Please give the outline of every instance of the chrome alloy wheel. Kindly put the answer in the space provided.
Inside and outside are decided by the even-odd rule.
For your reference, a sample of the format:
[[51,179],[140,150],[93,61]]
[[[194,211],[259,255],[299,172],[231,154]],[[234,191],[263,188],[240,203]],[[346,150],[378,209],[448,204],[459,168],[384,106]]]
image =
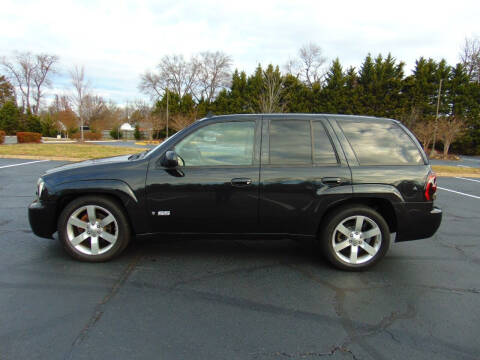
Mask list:
[[377,254],[381,246],[382,240],[381,230],[375,221],[366,216],[358,215],[349,217],[343,220],[336,226],[331,239],[333,249],[337,257],[349,264],[361,264],[369,261]]
[[70,243],[76,250],[84,254],[91,255],[99,255],[105,253],[113,247],[118,238],[118,225],[116,220],[112,213],[102,207],[95,205],[87,205],[79,208],[72,213],[68,219],[67,224],[67,236]]

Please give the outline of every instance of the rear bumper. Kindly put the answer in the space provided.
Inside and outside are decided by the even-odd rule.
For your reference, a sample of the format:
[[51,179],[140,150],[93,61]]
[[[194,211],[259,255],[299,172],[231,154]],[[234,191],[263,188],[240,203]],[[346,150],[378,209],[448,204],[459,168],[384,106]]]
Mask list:
[[432,205],[432,203],[407,203],[396,209],[397,213],[398,226],[397,231],[396,242],[415,240],[428,238],[434,235],[440,226],[442,218],[442,210],[439,208]]
[[44,204],[36,200],[30,204],[28,208],[28,215],[30,226],[34,234],[40,237],[47,238],[51,238],[56,231],[56,223],[55,208],[54,204],[48,203]]

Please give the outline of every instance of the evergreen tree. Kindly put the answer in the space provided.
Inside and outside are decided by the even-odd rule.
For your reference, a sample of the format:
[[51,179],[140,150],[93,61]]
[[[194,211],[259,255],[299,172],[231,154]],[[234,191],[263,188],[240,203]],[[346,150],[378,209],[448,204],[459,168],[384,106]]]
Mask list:
[[404,63],[401,62],[397,64],[395,59],[389,54],[384,60],[380,53],[374,61],[369,53],[360,69],[358,81],[359,87],[358,86],[361,113],[369,115],[385,117],[395,117],[399,115],[403,107],[404,97],[402,96],[403,78],[404,77],[403,70]]
[[360,104],[358,86],[358,76],[354,67],[350,67],[346,72],[345,77],[346,95],[347,103],[345,114],[355,114],[359,113]]
[[24,126],[25,130],[31,132],[42,133],[42,125],[39,117],[29,112],[28,113],[24,115]]
[[335,58],[327,72],[321,102],[323,108],[322,112],[345,114],[347,111],[347,105],[349,101],[347,94],[347,88],[346,86],[347,80],[342,67],[338,58]]
[[263,76],[263,70],[260,64],[259,64],[256,69],[254,74],[248,77],[247,81],[247,85],[248,113],[261,113],[260,104],[260,97],[262,93],[264,88]]
[[307,86],[301,81],[296,77],[291,74],[284,75],[283,84],[283,91],[282,95],[281,100],[285,107],[285,112],[294,113],[308,113],[313,112],[312,89]]
[[21,113],[13,101],[7,101],[0,109],[0,129],[5,131],[9,135],[14,135],[17,130],[20,130],[20,125]]
[[0,107],[4,105],[7,101],[10,101],[14,103],[16,102],[15,96],[15,92],[14,88],[10,82],[2,75],[0,75]]
[[53,116],[49,113],[47,113],[42,115],[41,120],[41,128],[42,128],[41,132],[43,136],[51,137],[55,137],[58,134],[57,123]]

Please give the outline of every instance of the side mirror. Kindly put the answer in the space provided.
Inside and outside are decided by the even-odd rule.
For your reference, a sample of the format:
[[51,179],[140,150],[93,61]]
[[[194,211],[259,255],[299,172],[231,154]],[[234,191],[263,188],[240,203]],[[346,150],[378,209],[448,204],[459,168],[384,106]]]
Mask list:
[[173,168],[178,166],[178,157],[175,151],[170,150],[165,153],[163,162],[162,163],[162,164],[164,167]]

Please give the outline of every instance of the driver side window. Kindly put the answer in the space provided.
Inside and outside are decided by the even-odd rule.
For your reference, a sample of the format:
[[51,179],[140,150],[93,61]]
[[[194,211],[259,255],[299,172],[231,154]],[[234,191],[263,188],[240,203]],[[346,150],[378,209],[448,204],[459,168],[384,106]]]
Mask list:
[[208,166],[231,165],[253,165],[253,157],[255,121],[245,121],[243,122],[226,122],[209,125],[201,128],[188,136],[176,145],[175,150],[184,162],[184,166]]

